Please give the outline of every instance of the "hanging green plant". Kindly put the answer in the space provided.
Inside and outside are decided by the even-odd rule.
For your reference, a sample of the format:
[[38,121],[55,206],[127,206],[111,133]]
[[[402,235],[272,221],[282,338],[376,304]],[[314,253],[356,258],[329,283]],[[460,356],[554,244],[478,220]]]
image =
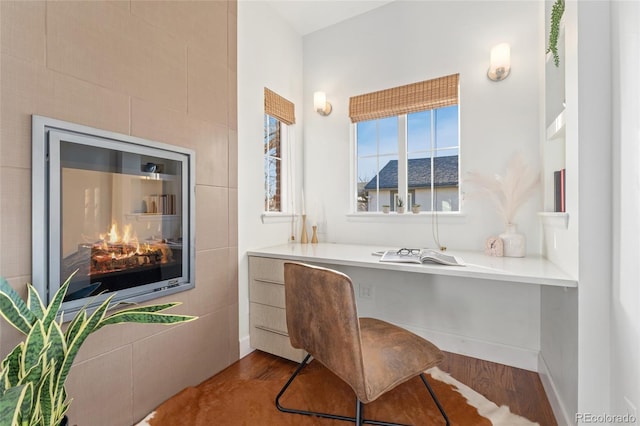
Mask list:
[[546,53],[552,52],[555,64],[557,68],[560,61],[558,51],[558,40],[560,29],[560,23],[562,16],[564,12],[565,4],[564,0],[556,0],[552,7],[551,16],[551,21],[549,37],[549,45],[546,51]]

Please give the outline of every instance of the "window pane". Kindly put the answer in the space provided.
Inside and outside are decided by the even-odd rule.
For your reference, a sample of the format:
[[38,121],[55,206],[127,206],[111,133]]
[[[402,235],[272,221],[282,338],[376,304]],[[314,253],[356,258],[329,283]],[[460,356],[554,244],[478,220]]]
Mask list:
[[389,117],[391,118],[361,122],[357,124],[357,140],[356,144],[357,154],[357,211],[380,211],[383,205],[392,205],[391,189],[397,192],[398,182],[397,176],[398,154],[398,117]]
[[407,146],[409,158],[425,157],[424,153],[430,152],[431,146],[430,142],[431,134],[431,111],[423,111],[417,113],[407,114]]
[[393,154],[398,152],[398,121],[397,117],[391,117],[378,120],[379,146],[379,154]]
[[372,121],[365,121],[356,123],[357,129],[357,136],[358,140],[357,145],[357,157],[369,155],[377,155],[377,137],[376,120]]
[[459,172],[458,149],[450,149],[437,152],[438,156],[434,158],[434,185],[435,189],[434,196],[434,209],[440,211],[459,211],[459,199],[458,182]]
[[436,131],[437,137],[435,143],[435,148],[439,149],[444,148],[457,147],[459,144],[458,119],[458,105],[448,107],[439,109],[435,111]]
[[378,158],[374,158],[361,159],[358,166],[372,171],[370,177],[359,182],[358,205],[358,211],[381,211],[383,205],[390,205],[393,212],[394,198],[394,194],[398,192],[398,178],[397,180],[398,154],[393,155],[381,156]]
[[266,114],[265,113],[264,132],[264,165],[265,211],[281,211],[281,137],[281,125],[280,121]]

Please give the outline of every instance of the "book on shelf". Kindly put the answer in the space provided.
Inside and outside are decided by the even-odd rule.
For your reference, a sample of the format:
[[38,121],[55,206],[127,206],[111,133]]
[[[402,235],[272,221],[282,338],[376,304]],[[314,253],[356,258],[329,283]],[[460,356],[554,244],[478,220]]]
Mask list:
[[142,199],[145,205],[145,213],[150,214],[155,214],[176,215],[176,199],[175,194],[154,194],[152,195],[146,196]]
[[403,249],[399,250],[386,250],[382,255],[379,262],[387,262],[410,263],[420,264],[430,262],[446,265],[455,266],[465,266],[465,263],[461,257],[452,255],[445,254],[439,251],[431,249]]
[[566,212],[565,198],[566,178],[566,171],[564,168],[554,172],[554,212]]

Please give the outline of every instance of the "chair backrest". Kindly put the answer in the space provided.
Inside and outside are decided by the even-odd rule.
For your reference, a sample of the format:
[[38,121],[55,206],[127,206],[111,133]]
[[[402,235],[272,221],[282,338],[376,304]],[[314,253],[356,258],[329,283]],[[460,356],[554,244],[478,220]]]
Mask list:
[[304,264],[287,262],[284,266],[287,328],[292,346],[306,351],[352,387],[358,395],[365,393],[364,373],[359,322],[352,282],[347,275],[328,269]]

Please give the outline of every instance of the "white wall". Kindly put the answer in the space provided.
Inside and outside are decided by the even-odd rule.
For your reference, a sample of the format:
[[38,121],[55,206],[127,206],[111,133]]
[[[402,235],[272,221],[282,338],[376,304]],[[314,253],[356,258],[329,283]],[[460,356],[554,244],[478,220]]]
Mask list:
[[628,400],[636,409],[640,409],[640,331],[640,265],[638,261],[640,226],[640,84],[638,80],[640,73],[640,2],[612,2],[612,31],[613,153],[614,187],[613,249],[614,259],[611,310],[611,413],[625,414],[630,411]]
[[[473,170],[503,174],[509,157],[520,149],[535,167],[539,166],[539,127],[541,75],[540,59],[543,51],[542,3],[538,2],[432,1],[414,2],[396,1],[363,15],[304,36],[305,168],[304,172],[306,203],[314,208],[318,220],[321,240],[337,242],[356,242],[395,245],[434,246],[430,218],[398,220],[386,215],[376,222],[349,217],[351,151],[348,103],[351,96],[460,72],[461,174]],[[499,234],[505,229],[493,208],[484,201],[466,199],[460,217],[440,218],[440,241],[451,248],[480,250],[487,236]],[[496,44],[504,41],[511,43],[512,73],[505,81],[496,83],[486,78],[490,49]],[[537,211],[541,209],[541,194],[526,204],[516,217],[519,228],[528,236],[528,253],[540,253]],[[331,115],[324,118],[305,106],[312,104],[312,92],[323,89],[334,108]]]
[[[267,87],[295,104],[296,124],[290,127],[290,140],[293,145],[293,164],[302,164],[302,128],[303,124],[302,101],[302,38],[266,3],[258,1],[238,1],[238,171],[238,197],[239,303],[239,334],[241,342],[241,357],[248,351],[249,314],[248,305],[248,262],[246,253],[248,249],[286,243],[291,231],[290,221],[285,219],[263,223],[261,215],[264,210],[263,197],[263,141],[264,87]],[[301,180],[301,172],[299,168],[293,182]]]

